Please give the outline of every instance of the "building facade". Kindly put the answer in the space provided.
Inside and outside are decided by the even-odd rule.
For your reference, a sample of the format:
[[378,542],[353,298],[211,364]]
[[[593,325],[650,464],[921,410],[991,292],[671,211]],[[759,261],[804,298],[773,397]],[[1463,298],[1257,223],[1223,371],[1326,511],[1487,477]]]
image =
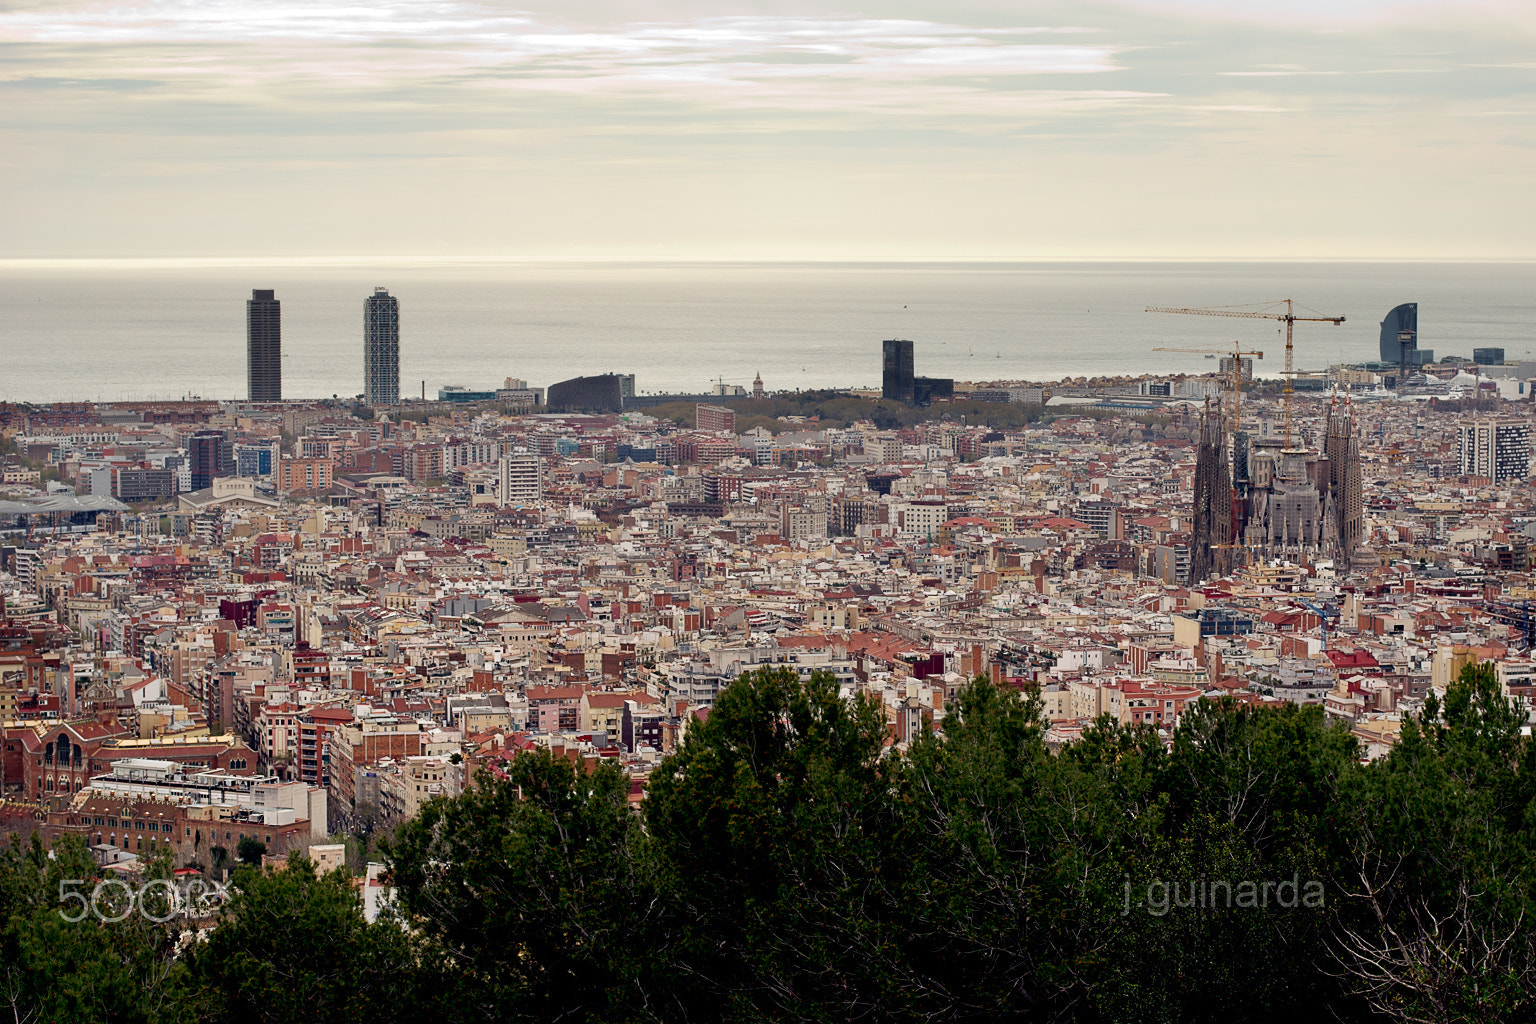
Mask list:
[[223,432],[215,430],[204,430],[195,432],[188,441],[188,450],[191,489],[195,491],[210,488],[215,477],[228,475],[226,452],[228,442]]
[[726,407],[704,404],[697,404],[696,409],[696,423],[698,429],[715,432],[734,432],[735,422],[735,414],[733,410]]
[[299,491],[325,490],[331,486],[335,464],[329,459],[320,458],[304,459],[283,458],[279,462],[279,471],[277,475],[277,489],[279,493],[287,493]]
[[1483,477],[1494,483],[1510,480],[1524,479],[1530,475],[1530,426],[1524,421],[1506,419],[1480,419],[1461,424],[1459,428],[1458,465],[1460,475]]
[[124,468],[117,472],[117,496],[121,501],[129,503],[144,501],[165,501],[175,497],[177,491],[177,475],[174,470],[150,468]]
[[364,402],[369,405],[399,403],[399,326],[398,301],[383,287],[374,289],[374,294],[365,300],[364,333]]
[[882,342],[883,358],[882,398],[909,404],[913,401],[914,375],[914,349],[912,340],[890,339]]
[[541,498],[543,489],[542,466],[538,456],[526,453],[503,456],[499,464],[499,500],[502,505],[522,504],[536,502]]
[[272,289],[253,289],[251,298],[247,303],[248,395],[251,402],[273,402],[281,400],[281,354],[280,303]]
[[280,449],[277,442],[263,442],[259,443],[235,443],[234,451],[235,475],[243,477],[264,477],[272,475],[278,462]]
[[1404,363],[1411,367],[1426,361],[1417,354],[1417,302],[1401,304],[1390,310],[1380,325],[1379,356],[1381,362],[1394,365]]

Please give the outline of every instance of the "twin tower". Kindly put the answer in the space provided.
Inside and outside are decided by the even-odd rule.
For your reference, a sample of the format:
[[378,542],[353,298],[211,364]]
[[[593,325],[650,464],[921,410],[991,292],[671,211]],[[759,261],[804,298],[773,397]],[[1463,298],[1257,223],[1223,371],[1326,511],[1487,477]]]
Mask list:
[[[376,288],[373,295],[364,300],[364,400],[367,405],[392,404],[399,402],[399,330],[398,301],[384,288]],[[247,308],[248,395],[251,402],[276,402],[282,400],[281,333],[280,300],[276,300],[274,290],[253,289]]]

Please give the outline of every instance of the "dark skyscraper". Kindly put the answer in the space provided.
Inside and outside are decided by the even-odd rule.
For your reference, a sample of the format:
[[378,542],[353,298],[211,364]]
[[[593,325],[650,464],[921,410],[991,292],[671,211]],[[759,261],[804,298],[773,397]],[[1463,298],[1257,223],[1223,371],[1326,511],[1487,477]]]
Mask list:
[[1406,363],[1411,367],[1423,361],[1414,357],[1413,353],[1417,348],[1417,303],[1405,303],[1393,308],[1381,322],[1379,358],[1381,362],[1392,364]]
[[247,303],[248,380],[249,400],[255,402],[281,401],[281,328],[280,301],[275,298],[273,290],[252,289],[252,297]]
[[389,295],[387,289],[379,287],[365,301],[364,332],[364,400],[367,405],[392,404],[399,402],[399,324],[397,299]]
[[882,398],[912,404],[914,396],[914,346],[911,340],[884,340],[883,345],[883,382]]
[[225,467],[227,442],[224,433],[216,430],[199,430],[188,439],[188,455],[191,490],[202,490],[210,487],[215,477],[229,474]]
[[573,378],[550,385],[547,392],[547,403],[550,408],[577,411],[618,411],[623,409],[623,389],[620,375],[612,374]]

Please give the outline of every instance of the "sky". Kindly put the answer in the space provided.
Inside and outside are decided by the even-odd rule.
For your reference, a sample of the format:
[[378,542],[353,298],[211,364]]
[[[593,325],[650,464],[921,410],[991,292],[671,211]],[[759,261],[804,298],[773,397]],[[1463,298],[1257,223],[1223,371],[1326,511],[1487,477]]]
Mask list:
[[1059,3],[905,0],[874,5],[668,0],[572,0],[541,8],[484,0],[128,0],[0,0],[0,260],[143,257],[403,260],[1381,259],[1536,259],[1536,3],[1403,3],[1384,0],[1141,0]]

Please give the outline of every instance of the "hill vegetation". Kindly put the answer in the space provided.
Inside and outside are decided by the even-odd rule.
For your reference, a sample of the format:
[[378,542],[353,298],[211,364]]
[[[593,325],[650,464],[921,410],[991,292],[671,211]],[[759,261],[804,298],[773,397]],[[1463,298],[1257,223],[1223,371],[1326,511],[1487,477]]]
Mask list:
[[1153,730],[1101,720],[1058,755],[1047,751],[1038,700],[978,679],[963,689],[940,735],[923,734],[904,755],[889,754],[883,709],[839,696],[833,680],[766,668],[737,681],[651,778],[642,814],[630,810],[627,778],[611,763],[587,771],[544,753],[523,753],[463,797],[431,802],[387,847],[399,917],[366,925],[351,880],[292,859],[285,871],[238,870],[234,898],[208,940],[182,945],[172,925],[60,920],[60,882],[93,873],[83,848],[13,848],[0,862],[0,999],[18,1020],[459,1021],[1514,1021],[1536,1014],[1536,941],[1527,925],[1536,910],[1536,753],[1488,666],[1471,666],[1382,759],[1363,764],[1355,737],[1313,707],[1204,702],[1184,715],[1169,746]]
[[[760,425],[775,433],[805,429],[841,428],[858,421],[872,421],[879,429],[895,429],[946,418],[956,423],[980,424],[1003,429],[1015,429],[1048,417],[1043,407],[1007,403],[964,400],[925,407],[914,407],[882,399],[865,398],[838,391],[808,391],[767,395],[762,398],[723,398],[712,403],[736,410],[736,428],[739,433]],[[649,407],[641,411],[664,420],[671,420],[685,426],[695,426],[696,402],[676,402]],[[817,423],[806,427],[783,421],[778,417],[817,417]]]

